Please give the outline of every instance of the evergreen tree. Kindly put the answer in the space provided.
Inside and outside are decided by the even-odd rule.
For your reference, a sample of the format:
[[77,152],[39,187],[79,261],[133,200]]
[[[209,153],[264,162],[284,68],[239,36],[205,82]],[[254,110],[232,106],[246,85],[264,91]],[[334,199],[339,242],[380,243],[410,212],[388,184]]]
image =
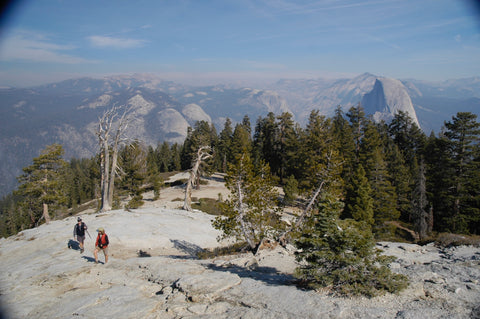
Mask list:
[[256,248],[263,239],[268,237],[275,238],[281,228],[281,223],[277,214],[277,205],[276,201],[278,194],[274,187],[275,182],[270,172],[268,164],[262,164],[256,171],[247,152],[239,156],[237,160],[237,165],[229,165],[229,170],[225,179],[227,188],[232,192],[229,197],[221,206],[224,215],[216,217],[212,224],[214,228],[222,231],[222,237],[227,238],[232,237],[238,240],[245,240],[252,251]]
[[417,154],[424,147],[425,141],[425,135],[409,115],[403,111],[399,111],[394,116],[388,127],[389,134],[390,134],[398,148],[402,153],[407,165],[412,166],[414,158]]
[[340,200],[340,193],[338,188],[329,185],[339,185],[338,174],[327,174],[327,183],[320,197],[317,207],[317,213],[309,215],[306,220],[306,226],[295,243],[298,249],[296,257],[301,264],[296,270],[296,276],[309,286],[313,288],[327,288],[340,295],[363,295],[372,296],[386,292],[395,292],[406,287],[406,277],[400,275],[392,274],[387,266],[389,259],[381,256],[375,250],[375,243],[369,227],[364,227],[365,223],[350,220],[341,221],[339,217],[344,205]]
[[342,110],[340,106],[338,106],[335,111],[335,114],[332,120],[332,126],[333,142],[338,150],[340,155],[344,162],[343,167],[343,173],[342,178],[345,180],[349,180],[353,174],[356,163],[355,141],[353,133],[352,128],[349,123],[345,118]]
[[[302,175],[299,179],[301,180],[300,187],[306,190],[311,190],[316,188],[319,183],[319,172],[323,172],[328,161],[329,155],[334,149],[330,145],[332,140],[331,131],[331,122],[324,116],[319,114],[318,110],[315,110],[310,113],[309,121],[305,130],[300,137],[300,145],[303,145],[300,149],[302,161],[298,164],[301,168]],[[339,155],[336,151],[335,155]]]
[[284,203],[285,205],[289,205],[293,203],[298,193],[298,182],[293,175],[290,175],[286,180],[283,187],[284,193]]
[[167,172],[170,170],[169,165],[170,167],[171,156],[170,149],[170,145],[166,141],[159,145],[157,146],[156,153],[156,160],[159,173],[160,172]]
[[[147,181],[149,187],[153,190],[154,194],[153,200],[157,200],[160,195],[160,190],[162,186],[163,181],[159,174],[159,170],[157,165],[156,156],[155,152],[151,146],[148,146],[146,161]],[[169,162],[167,167],[168,169]],[[170,158],[169,161],[170,163]]]
[[227,168],[227,163],[232,163],[233,159],[231,148],[232,144],[233,134],[232,122],[228,117],[225,122],[223,130],[220,132],[217,150],[216,155],[216,160],[217,166],[221,172],[226,172]]
[[47,224],[51,220],[49,208],[57,208],[66,204],[65,188],[62,182],[62,177],[67,164],[62,158],[63,152],[62,146],[58,144],[53,144],[48,146],[42,151],[40,156],[33,159],[33,164],[27,167],[23,168],[23,174],[18,179],[20,185],[17,194],[22,196],[21,207],[29,213],[31,222],[30,227],[38,225],[41,219],[44,219]]
[[369,179],[372,191],[374,203],[374,217],[375,221],[374,228],[375,235],[379,238],[383,238],[387,239],[392,236],[394,230],[392,226],[386,223],[389,221],[396,221],[400,217],[400,213],[397,209],[397,199],[395,189],[390,182],[388,172],[382,151],[381,149],[376,149],[372,156],[372,160],[373,166],[370,172]]
[[191,168],[192,163],[195,159],[197,151],[200,147],[208,146],[212,149],[216,149],[215,148],[217,137],[216,132],[214,126],[206,121],[198,121],[195,125],[194,129],[189,127],[187,132],[187,136],[184,142],[183,147],[181,153],[181,159],[182,169],[186,170]]
[[120,184],[119,186],[126,190],[131,199],[126,208],[137,208],[143,205],[142,194],[144,191],[143,186],[147,177],[147,155],[146,148],[138,141],[136,141],[131,144],[123,148],[120,153],[120,162],[123,172]]
[[420,239],[422,240],[426,238],[428,234],[429,216],[428,212],[426,211],[428,202],[427,203],[426,186],[425,165],[422,159],[420,163],[421,164],[417,164],[415,159],[415,183],[413,192],[412,197],[412,211],[414,228]]
[[363,107],[359,104],[355,107],[351,107],[347,113],[347,117],[348,117],[351,124],[351,128],[355,147],[356,160],[358,161],[358,157],[360,150],[360,144],[362,140],[363,136],[363,132],[365,124],[367,121]]
[[384,222],[397,220],[399,217],[399,212],[397,209],[397,196],[395,188],[391,183],[391,177],[388,171],[385,153],[385,144],[380,133],[379,126],[368,120],[364,129],[364,135],[360,147],[359,156],[360,162],[364,168],[371,187],[374,207],[374,216],[375,222],[374,227],[374,231],[377,236],[381,238],[387,238],[393,234],[393,227]]
[[427,141],[425,155],[426,171],[427,199],[432,204],[433,216],[433,230],[438,231],[451,231],[449,224],[449,218],[453,209],[451,197],[452,182],[454,173],[452,161],[449,155],[449,142],[444,136],[436,137],[432,131]]
[[397,145],[389,142],[386,148],[386,158],[388,170],[392,186],[394,187],[397,198],[397,203],[396,207],[400,214],[402,220],[409,223],[412,221],[411,212],[411,199],[413,183],[414,179],[412,175],[414,168],[410,169],[411,166],[406,164],[404,158],[403,154],[399,149]]
[[346,218],[352,218],[357,221],[363,222],[370,227],[374,224],[374,217],[372,191],[364,170],[361,164],[359,164],[351,181],[348,185],[345,202],[345,209],[342,215]]
[[278,131],[276,135],[278,140],[276,143],[277,145],[278,171],[274,174],[279,177],[282,184],[284,178],[294,173],[295,171],[297,160],[298,142],[298,138],[295,130],[295,126],[290,113],[285,112],[276,119],[278,119],[277,128]]
[[181,164],[181,146],[177,143],[175,143],[171,145],[170,149],[171,157],[169,166],[169,170],[170,172],[175,171],[180,171],[182,167]]
[[237,124],[234,130],[231,143],[231,155],[234,159],[233,162],[235,162],[242,154],[246,153],[250,154],[252,149],[252,140],[247,127],[242,124]]
[[67,196],[67,203],[68,207],[74,207],[87,201],[94,199],[96,196],[95,190],[98,183],[97,171],[92,172],[92,167],[96,167],[98,165],[95,158],[87,159],[80,159],[72,158],[68,164],[65,173]]
[[269,112],[267,117],[263,118],[260,117],[257,121],[253,141],[253,160],[256,166],[262,161],[268,164],[273,172],[277,171],[279,165],[277,149],[277,136],[276,138],[277,130],[276,121],[274,113]]
[[479,202],[480,196],[480,189],[474,187],[478,185],[478,172],[480,168],[480,163],[478,159],[480,152],[480,123],[476,122],[477,115],[467,112],[458,112],[451,122],[445,122],[446,130],[445,135],[449,142],[449,154],[452,161],[452,172],[454,172],[452,179],[453,184],[451,190],[453,214],[449,219],[449,224],[454,232],[466,233],[471,232],[478,233],[480,230],[470,228],[471,223],[478,225],[480,218],[480,206],[470,206],[469,203],[475,204]]

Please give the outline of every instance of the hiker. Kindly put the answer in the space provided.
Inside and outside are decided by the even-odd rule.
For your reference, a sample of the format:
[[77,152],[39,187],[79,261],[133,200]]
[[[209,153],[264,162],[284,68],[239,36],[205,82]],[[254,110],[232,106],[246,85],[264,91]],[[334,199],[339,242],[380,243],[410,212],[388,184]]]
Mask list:
[[94,255],[95,259],[95,263],[98,263],[98,253],[99,251],[103,251],[105,258],[105,263],[109,262],[108,261],[108,247],[109,241],[104,229],[102,228],[98,228],[97,230],[98,234],[95,245]]
[[85,233],[86,232],[88,227],[86,225],[79,216],[77,219],[77,224],[75,224],[73,232],[73,237],[79,242],[80,252],[81,253],[85,252],[84,251],[84,247]]

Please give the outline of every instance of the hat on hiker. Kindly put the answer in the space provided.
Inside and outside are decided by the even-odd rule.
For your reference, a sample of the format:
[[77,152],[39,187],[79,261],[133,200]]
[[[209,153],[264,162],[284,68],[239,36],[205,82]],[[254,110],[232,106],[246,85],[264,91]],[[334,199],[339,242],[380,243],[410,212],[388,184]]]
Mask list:
[[82,221],[81,217],[78,217],[77,220],[78,222]]
[[98,232],[104,233],[104,228],[101,227],[97,229],[97,233]]

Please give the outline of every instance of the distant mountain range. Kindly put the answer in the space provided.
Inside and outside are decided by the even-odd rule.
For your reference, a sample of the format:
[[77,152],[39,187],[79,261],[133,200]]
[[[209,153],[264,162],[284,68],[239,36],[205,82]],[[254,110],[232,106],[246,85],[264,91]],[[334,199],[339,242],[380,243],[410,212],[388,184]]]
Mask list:
[[432,130],[439,132],[443,123],[459,111],[467,111],[480,114],[480,78],[474,78],[432,83],[413,80],[400,80],[381,77],[366,73],[351,79],[331,80],[321,79],[299,80],[282,80],[262,88],[236,87],[225,85],[196,87],[163,80],[149,75],[115,76],[102,79],[84,78],[68,80],[57,83],[25,89],[10,88],[0,89],[0,196],[7,194],[16,186],[15,177],[21,175],[21,168],[30,164],[33,157],[38,156],[40,150],[53,143],[62,143],[66,152],[66,159],[73,157],[88,157],[94,155],[97,150],[95,131],[99,116],[114,105],[130,105],[135,113],[135,124],[130,126],[129,135],[152,145],[165,141],[182,143],[185,138],[188,126],[193,126],[196,121],[203,120],[213,123],[221,131],[227,116],[234,122],[239,122],[248,114],[253,126],[259,117],[271,112],[278,114],[289,111],[301,125],[305,125],[312,110],[317,109],[324,115],[331,116],[339,105],[346,111],[360,102],[367,113],[377,120],[389,121],[397,111],[405,111],[428,135]]

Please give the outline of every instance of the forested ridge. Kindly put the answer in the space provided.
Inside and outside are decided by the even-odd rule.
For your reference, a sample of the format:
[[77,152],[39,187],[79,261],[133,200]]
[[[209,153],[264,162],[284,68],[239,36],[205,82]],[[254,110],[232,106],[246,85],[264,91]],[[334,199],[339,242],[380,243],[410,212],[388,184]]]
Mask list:
[[[376,239],[393,239],[399,228],[414,230],[417,239],[424,239],[437,233],[480,234],[480,125],[475,114],[460,111],[448,121],[440,133],[427,135],[403,112],[398,113],[390,123],[374,123],[359,104],[345,113],[338,107],[333,117],[326,117],[313,110],[305,127],[301,127],[288,112],[278,115],[270,113],[265,117],[259,117],[253,126],[247,116],[235,126],[228,118],[219,134],[212,124],[202,121],[189,129],[183,145],[160,142],[156,147],[146,146],[140,141],[131,141],[119,149],[119,169],[117,173],[113,207],[118,207],[120,197],[129,196],[128,208],[141,207],[143,199],[142,194],[152,190],[157,197],[164,186],[161,177],[163,173],[190,169],[197,150],[203,146],[209,146],[213,153],[206,167],[206,174],[216,171],[228,173],[229,167],[238,165],[241,157],[247,155],[256,171],[268,165],[276,185],[284,189],[276,204],[279,208],[288,205],[303,207],[322,183],[335,176],[334,191],[329,192],[342,204],[338,208],[340,219],[350,219],[368,223]],[[71,214],[84,205],[98,206],[97,200],[100,196],[100,155],[92,158],[63,160],[62,145],[54,144],[46,148],[18,178],[20,187],[0,201],[0,236],[8,236],[48,221],[47,216],[58,218]]]

